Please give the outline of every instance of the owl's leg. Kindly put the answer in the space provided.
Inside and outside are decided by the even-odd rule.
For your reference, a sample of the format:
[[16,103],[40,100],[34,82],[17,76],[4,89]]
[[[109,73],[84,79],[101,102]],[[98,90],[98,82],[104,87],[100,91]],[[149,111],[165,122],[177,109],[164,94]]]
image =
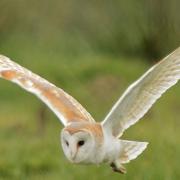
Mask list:
[[117,160],[113,162],[109,165],[112,167],[112,168],[114,172],[119,172],[117,173],[125,174],[126,172],[126,170],[124,166]]

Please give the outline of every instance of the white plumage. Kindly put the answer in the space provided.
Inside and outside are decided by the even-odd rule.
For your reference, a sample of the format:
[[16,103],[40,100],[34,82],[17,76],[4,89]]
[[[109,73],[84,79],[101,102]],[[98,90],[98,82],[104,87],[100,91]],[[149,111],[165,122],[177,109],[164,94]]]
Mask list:
[[128,88],[118,101],[114,106],[103,122],[103,126],[112,130],[112,133],[116,136],[121,136],[124,130],[125,130],[135,123],[144,116],[144,114],[148,111],[158,98],[160,98],[163,93],[172,86],[177,83],[180,78],[180,48],[179,48],[171,54],[166,57],[161,61],[150,69],[140,78]]
[[148,142],[143,142],[129,141],[118,139],[125,130],[142,118],[155,102],[165,91],[178,82],[180,78],[180,48],[179,48],[166,57],[161,61],[155,65],[140,78],[128,88],[101,123],[97,123],[87,111],[72,97],[61,89],[50,83],[46,80],[19,65],[11,60],[7,57],[0,55],[0,77],[11,81],[17,84],[26,90],[34,94],[46,104],[54,112],[65,127],[64,128],[61,133],[61,141],[62,147],[66,156],[71,162],[87,164],[92,163],[96,164],[103,163],[109,163],[114,171],[125,173],[125,168],[121,165],[134,159],[144,151],[147,146]]

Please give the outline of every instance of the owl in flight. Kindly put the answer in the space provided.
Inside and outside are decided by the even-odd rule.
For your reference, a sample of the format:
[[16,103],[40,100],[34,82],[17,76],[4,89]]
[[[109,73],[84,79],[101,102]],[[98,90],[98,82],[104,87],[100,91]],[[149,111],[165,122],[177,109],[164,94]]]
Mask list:
[[7,57],[0,55],[0,77],[13,82],[17,84],[26,90],[34,94],[46,104],[57,116],[64,126],[63,130],[61,132],[61,142],[64,153],[71,163],[92,164],[109,163],[115,172],[125,173],[126,171],[123,165],[134,159],[144,151],[147,146],[148,142],[142,142],[130,141],[119,139],[125,130],[142,118],[160,96],[168,89],[177,83],[180,78],[180,47],[151,68],[141,77],[129,87],[115,104],[102,122],[96,122],[90,114],[72,97],[61,89],[52,84],[46,80],[28,70],[12,61]]

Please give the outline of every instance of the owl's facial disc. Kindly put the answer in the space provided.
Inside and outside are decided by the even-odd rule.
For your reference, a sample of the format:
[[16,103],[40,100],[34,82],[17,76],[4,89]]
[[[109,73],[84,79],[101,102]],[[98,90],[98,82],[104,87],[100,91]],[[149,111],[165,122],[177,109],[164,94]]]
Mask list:
[[76,163],[87,163],[87,160],[92,153],[93,151],[94,145],[94,141],[92,137],[89,132],[83,131],[79,131],[75,133],[71,134],[68,131],[64,130],[61,134],[61,142],[63,149],[64,152],[66,156],[71,162]]

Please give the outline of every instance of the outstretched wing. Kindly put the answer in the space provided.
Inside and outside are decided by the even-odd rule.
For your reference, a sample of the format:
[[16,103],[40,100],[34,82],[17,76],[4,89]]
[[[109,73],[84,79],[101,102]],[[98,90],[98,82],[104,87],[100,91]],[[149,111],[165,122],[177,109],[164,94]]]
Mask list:
[[34,94],[50,107],[50,108],[57,116],[62,122],[65,126],[69,123],[79,121],[83,121],[94,122],[94,120],[91,116],[76,100],[61,89],[50,83],[46,80],[26,69],[16,63],[12,61],[7,57],[0,55],[0,77],[11,81],[17,84],[23,88],[24,89]]
[[146,112],[150,109],[153,104],[167,89],[176,84],[180,77],[180,47],[165,58],[146,72],[143,76],[130,86],[129,87],[122,96],[113,107],[102,123],[103,127],[110,132],[115,136],[119,136],[128,128],[132,125],[136,123],[139,119],[143,117]]

